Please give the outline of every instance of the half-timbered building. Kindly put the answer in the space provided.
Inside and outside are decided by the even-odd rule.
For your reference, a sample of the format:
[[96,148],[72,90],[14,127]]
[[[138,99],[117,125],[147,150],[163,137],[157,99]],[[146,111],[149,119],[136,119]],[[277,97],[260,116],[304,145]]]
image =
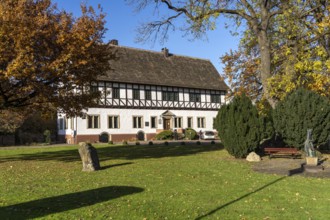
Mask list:
[[102,95],[96,107],[88,108],[85,117],[70,118],[60,115],[58,119],[59,129],[58,136],[69,143],[77,143],[83,141],[101,141],[106,142],[110,140],[115,142],[126,140],[150,140],[158,133],[164,130],[175,129],[179,132],[188,127],[198,131],[213,130],[213,122],[221,105],[225,102],[225,95],[228,88],[213,65],[209,60],[171,54],[166,48],[159,52],[138,49],[120,46],[115,39],[110,45],[118,58],[110,61],[112,70],[99,77],[97,82],[92,85],[91,89],[100,91]]

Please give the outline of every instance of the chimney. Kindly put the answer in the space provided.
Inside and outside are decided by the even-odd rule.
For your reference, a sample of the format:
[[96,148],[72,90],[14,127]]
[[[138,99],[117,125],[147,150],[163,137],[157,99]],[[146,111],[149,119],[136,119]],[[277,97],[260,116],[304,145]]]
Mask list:
[[118,47],[118,40],[114,39],[112,39],[109,44],[112,45],[117,45]]
[[169,57],[169,50],[165,47],[166,48],[162,48],[162,51],[165,57]]

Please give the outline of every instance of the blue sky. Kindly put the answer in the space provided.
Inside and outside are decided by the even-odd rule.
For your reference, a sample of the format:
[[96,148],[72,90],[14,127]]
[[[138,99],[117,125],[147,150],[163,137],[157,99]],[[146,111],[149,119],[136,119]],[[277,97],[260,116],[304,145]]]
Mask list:
[[133,6],[128,4],[123,0],[91,0],[87,1],[75,0],[53,0],[53,2],[57,4],[58,8],[71,12],[76,16],[80,16],[80,3],[84,2],[96,8],[99,3],[102,7],[104,12],[107,14],[106,19],[106,27],[108,30],[103,41],[107,42],[112,39],[116,39],[119,41],[119,45],[156,51],[160,51],[162,47],[167,47],[171,53],[188,56],[196,57],[210,60],[220,73],[222,70],[223,66],[220,62],[219,57],[223,55],[231,49],[235,50],[238,46],[239,38],[231,36],[228,30],[224,28],[224,22],[219,22],[217,29],[214,31],[208,31],[207,36],[208,40],[204,39],[191,40],[191,37],[183,36],[183,33],[178,30],[170,34],[168,41],[163,44],[157,42],[154,44],[148,42],[143,44],[136,42],[137,33],[136,30],[140,24],[148,21],[157,19],[154,15],[154,10],[145,10],[141,12],[135,12]]

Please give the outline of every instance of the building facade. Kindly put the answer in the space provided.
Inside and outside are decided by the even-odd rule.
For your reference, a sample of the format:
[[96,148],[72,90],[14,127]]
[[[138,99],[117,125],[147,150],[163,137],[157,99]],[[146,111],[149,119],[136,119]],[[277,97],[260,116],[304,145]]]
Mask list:
[[119,46],[116,40],[109,45],[116,55],[117,59],[110,61],[111,71],[100,76],[94,84],[90,85],[90,89],[98,91],[102,94],[95,107],[89,108],[84,117],[69,118],[59,114],[58,121],[59,128],[58,135],[66,143],[78,143],[82,141],[101,142],[107,142],[111,140],[115,142],[139,140],[151,140],[158,133],[164,130],[176,130],[180,133],[186,128],[192,128],[197,131],[214,130],[213,122],[221,105],[225,102],[225,95],[228,88],[221,78],[211,62],[207,60],[171,54],[166,48],[160,52],[156,52]]

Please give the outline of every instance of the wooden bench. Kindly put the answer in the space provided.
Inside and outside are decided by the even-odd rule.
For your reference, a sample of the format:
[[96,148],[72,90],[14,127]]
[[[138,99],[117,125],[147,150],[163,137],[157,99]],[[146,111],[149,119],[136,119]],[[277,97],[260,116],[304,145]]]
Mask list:
[[295,148],[280,148],[266,147],[265,149],[264,147],[264,152],[269,155],[269,158],[276,155],[279,156],[291,156],[293,158],[297,158],[297,156],[301,157],[301,153]]

